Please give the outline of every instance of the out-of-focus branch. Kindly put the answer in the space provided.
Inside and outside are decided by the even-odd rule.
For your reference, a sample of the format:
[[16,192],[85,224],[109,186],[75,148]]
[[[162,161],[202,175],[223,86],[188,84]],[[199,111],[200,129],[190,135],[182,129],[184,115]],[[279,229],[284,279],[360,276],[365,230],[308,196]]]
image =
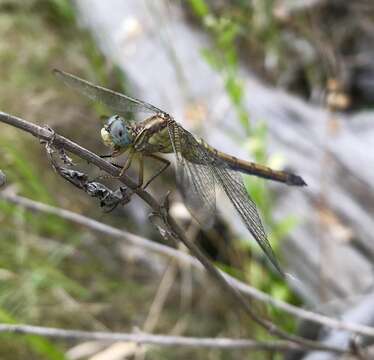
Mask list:
[[[201,264],[194,258],[188,254],[170,247],[147,239],[123,230],[118,229],[77,213],[67,210],[45,204],[3,191],[0,194],[0,198],[21,206],[30,210],[52,214],[110,236],[122,239],[132,244],[152,252],[175,259],[182,263],[188,264],[199,270],[204,270]],[[350,332],[369,337],[374,337],[374,328],[367,326],[339,320],[335,319],[310,311],[300,308],[276,299],[265,293],[238,280],[227,274],[222,272],[222,274],[231,285],[239,290],[245,295],[259,301],[278,308],[302,320],[310,321],[329,328],[337,330]]]
[[1,187],[5,184],[6,180],[6,177],[3,171],[0,169],[0,187]]
[[199,338],[178,336],[160,335],[156,335],[142,332],[134,333],[102,332],[95,332],[45,327],[35,326],[23,324],[0,324],[0,333],[30,334],[47,337],[58,338],[73,340],[92,340],[112,342],[122,341],[129,342],[133,342],[139,344],[145,344],[156,345],[166,347],[181,347],[204,348],[231,349],[242,349],[258,351],[276,351],[281,352],[293,350],[303,350],[304,348],[294,343],[286,341],[278,341],[266,342],[243,339],[219,338]]
[[73,222],[77,224],[85,226],[91,229],[113,237],[120,238],[132,244],[142,248],[148,251],[151,251],[161,255],[176,259],[182,263],[190,264],[199,269],[202,270],[204,269],[198,261],[188,254],[170,247],[147,239],[129,232],[115,228],[80,214],[67,210],[49,205],[7,192],[8,191],[0,191],[0,198],[21,206],[27,209],[34,211],[42,212],[54,215]]
[[[345,349],[333,346],[329,346],[288,333],[269,320],[260,317],[250,304],[236,288],[231,286],[227,280],[222,274],[202,252],[196,244],[191,241],[186,237],[184,232],[166,210],[163,205],[159,205],[157,201],[146,191],[137,187],[135,183],[124,174],[119,180],[128,187],[134,190],[136,194],[150,206],[155,214],[162,219],[167,230],[177,241],[181,241],[199,261],[210,275],[215,279],[225,293],[229,295],[238,306],[234,306],[236,311],[242,309],[252,320],[265,329],[268,333],[285,340],[291,341],[306,348],[337,353],[351,353],[350,349]],[[47,142],[53,142],[53,146],[64,149],[95,165],[109,174],[116,177],[120,175],[120,170],[97,155],[66,138],[57,134],[50,130],[0,111],[0,121],[23,130]]]

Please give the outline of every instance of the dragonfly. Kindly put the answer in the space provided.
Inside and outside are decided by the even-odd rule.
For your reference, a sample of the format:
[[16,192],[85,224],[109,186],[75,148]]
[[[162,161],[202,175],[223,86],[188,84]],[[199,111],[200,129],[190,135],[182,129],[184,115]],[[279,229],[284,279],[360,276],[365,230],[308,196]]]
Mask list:
[[[263,165],[248,161],[242,160],[218,150],[207,144],[204,140],[194,136],[181,125],[168,113],[146,102],[100,86],[63,71],[55,69],[54,74],[67,85],[94,101],[99,102],[111,109],[115,114],[107,118],[101,130],[101,136],[104,144],[112,149],[112,153],[107,157],[115,157],[127,152],[128,156],[120,172],[120,177],[126,172],[135,157],[139,159],[139,173],[138,186],[146,187],[170,165],[169,161],[159,155],[174,153],[176,160],[176,174],[177,184],[187,208],[203,227],[210,226],[216,210],[216,190],[223,190],[240,216],[246,227],[277,271],[284,277],[283,272],[269,242],[256,205],[247,192],[240,172],[292,186],[302,186],[306,185],[305,181],[298,175],[285,171],[275,170]],[[143,185],[143,160],[147,157],[155,159],[163,163],[162,167],[147,183]],[[137,113],[148,113],[148,117],[138,120],[133,117]]]

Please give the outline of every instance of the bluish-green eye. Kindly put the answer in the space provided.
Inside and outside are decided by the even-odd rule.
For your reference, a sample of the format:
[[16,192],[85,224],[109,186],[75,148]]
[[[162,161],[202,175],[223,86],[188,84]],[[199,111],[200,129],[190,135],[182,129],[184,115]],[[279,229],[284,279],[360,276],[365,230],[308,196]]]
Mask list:
[[113,143],[114,144],[118,146],[123,147],[127,146],[132,143],[132,139],[125,122],[124,119],[117,115],[114,115],[108,119],[106,124],[105,127],[106,130],[109,134]]

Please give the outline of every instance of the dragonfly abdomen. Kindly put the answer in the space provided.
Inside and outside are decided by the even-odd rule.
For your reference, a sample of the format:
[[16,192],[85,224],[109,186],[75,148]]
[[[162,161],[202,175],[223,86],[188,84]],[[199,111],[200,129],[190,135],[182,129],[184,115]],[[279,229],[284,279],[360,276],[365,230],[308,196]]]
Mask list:
[[216,157],[222,160],[233,170],[241,172],[249,175],[253,175],[262,178],[280,182],[288,185],[299,186],[305,186],[306,184],[304,180],[299,176],[288,172],[275,170],[263,165],[239,159],[235,157],[219,151],[215,149],[204,143],[204,145],[209,151],[214,153]]

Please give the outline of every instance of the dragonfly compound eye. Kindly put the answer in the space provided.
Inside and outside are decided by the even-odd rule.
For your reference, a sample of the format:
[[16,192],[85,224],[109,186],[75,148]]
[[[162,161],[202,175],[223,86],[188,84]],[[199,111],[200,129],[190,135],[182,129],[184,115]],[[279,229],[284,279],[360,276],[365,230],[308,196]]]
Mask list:
[[114,144],[118,146],[123,147],[128,146],[131,142],[131,137],[124,121],[121,117],[117,116],[113,117],[108,120],[108,128],[107,130],[110,136],[113,143]]

